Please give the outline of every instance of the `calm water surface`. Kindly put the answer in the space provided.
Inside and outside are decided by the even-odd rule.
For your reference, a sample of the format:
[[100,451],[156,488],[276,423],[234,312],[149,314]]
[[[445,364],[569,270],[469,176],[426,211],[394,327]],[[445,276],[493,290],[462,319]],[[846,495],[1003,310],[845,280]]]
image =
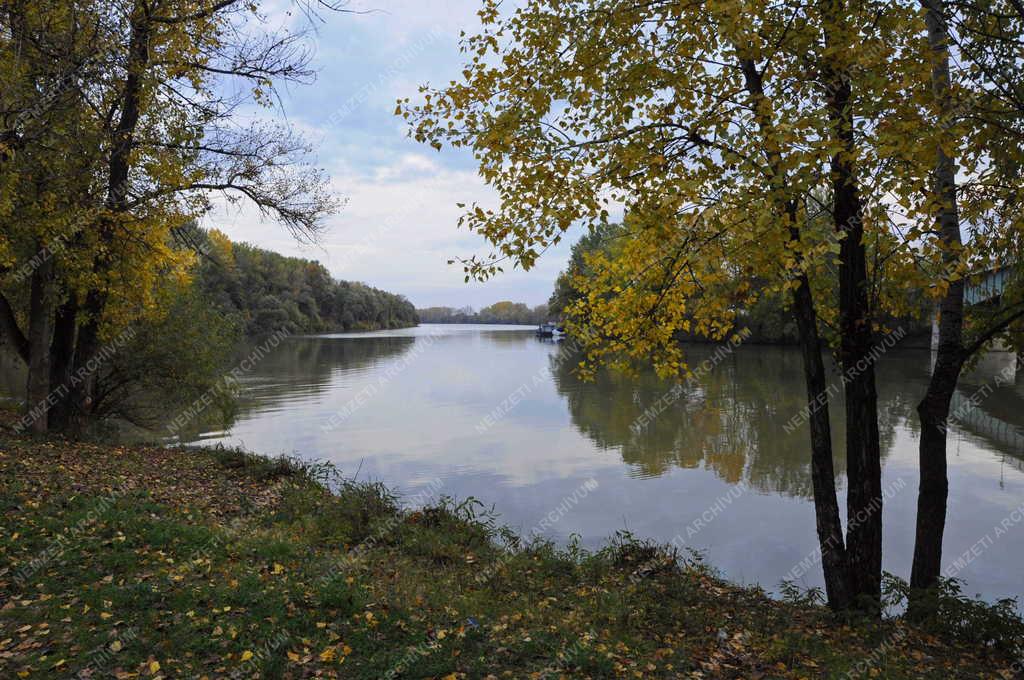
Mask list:
[[[421,491],[439,478],[440,492],[461,499],[472,495],[494,505],[505,523],[525,533],[544,525],[542,533],[560,542],[577,533],[587,546],[598,546],[617,530],[699,549],[728,579],[773,588],[816,548],[806,427],[787,433],[784,424],[801,411],[804,391],[799,354],[792,348],[742,347],[681,391],[651,376],[601,375],[593,384],[576,379],[562,345],[536,339],[530,327],[426,325],[399,331],[289,338],[259,362],[245,380],[243,407],[229,430],[197,433],[188,440],[241,445],[258,452],[327,460],[361,479],[380,480],[407,495]],[[1024,595],[1024,522],[1010,518],[1024,500],[1024,377],[1005,379],[1012,355],[993,353],[964,381],[958,403],[978,392],[981,406],[964,412],[951,436],[949,521],[944,544],[947,565],[981,541],[980,554],[957,571],[970,592],[990,598]],[[926,350],[890,350],[879,363],[880,419],[885,490],[885,569],[907,578],[912,551],[917,484],[915,407],[927,381],[930,357]],[[697,345],[689,350],[691,365],[712,355],[714,347]],[[796,580],[804,586],[821,585],[817,565]],[[647,408],[658,414],[645,428],[636,424]],[[834,432],[842,433],[841,407],[833,406]],[[845,467],[842,443],[836,441],[837,471]]]

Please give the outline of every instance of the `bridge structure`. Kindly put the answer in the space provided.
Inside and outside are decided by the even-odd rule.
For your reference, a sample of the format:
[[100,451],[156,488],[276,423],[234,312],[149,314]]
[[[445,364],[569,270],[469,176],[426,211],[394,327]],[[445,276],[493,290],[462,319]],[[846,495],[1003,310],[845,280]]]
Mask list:
[[[951,413],[956,414],[953,424],[977,436],[984,438],[1001,450],[1008,451],[1019,457],[1024,457],[1024,429],[999,414],[994,414],[974,402],[968,394],[958,390],[954,395],[951,404]],[[1018,458],[1020,469],[1024,470],[1024,458]],[[1024,398],[1018,397],[1015,401],[1020,405]]]
[[1024,472],[1024,372],[1019,369],[1014,355],[1006,352],[993,352],[980,357],[978,362],[960,382],[953,396],[950,408],[950,425],[954,428],[985,440],[995,449],[1013,456],[1013,466]]
[[980,272],[968,278],[967,286],[965,286],[964,301],[966,305],[973,305],[999,300],[1009,280],[1012,268],[1004,266]]
[[[1024,411],[1024,356],[1009,354],[1005,346],[998,344],[992,348],[997,353],[982,361],[994,363],[989,367],[993,373],[998,365],[996,389],[1000,388],[998,403],[975,399],[980,389],[973,389],[965,384],[958,387],[951,404],[951,411],[953,424],[984,438],[1001,450],[1010,452],[1015,456],[1020,469],[1024,469],[1024,428],[1019,426],[1020,419],[1011,414]],[[964,293],[964,301],[967,306],[998,303],[1013,273],[1013,267],[998,267],[976,273],[968,278]],[[932,351],[936,350],[938,343],[938,317],[936,313],[932,326]]]
[[[998,303],[1007,285],[1014,270],[1014,266],[1001,266],[974,273],[968,277],[965,287],[964,296],[964,302],[966,306],[972,306],[980,304],[987,304]],[[934,352],[938,346],[938,314],[933,315],[931,343],[931,348]],[[998,343],[993,349],[997,351],[1007,351],[1006,347]],[[1018,357],[1017,366],[1020,371],[1022,359]]]

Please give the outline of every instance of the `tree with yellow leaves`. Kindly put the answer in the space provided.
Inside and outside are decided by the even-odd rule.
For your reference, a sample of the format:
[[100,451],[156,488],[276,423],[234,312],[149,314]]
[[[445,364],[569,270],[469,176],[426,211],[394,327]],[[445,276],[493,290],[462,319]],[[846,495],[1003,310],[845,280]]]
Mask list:
[[[473,149],[482,177],[498,191],[499,209],[470,205],[460,223],[486,237],[496,249],[489,257],[463,259],[467,274],[485,280],[508,262],[527,268],[572,225],[602,226],[616,204],[626,206],[625,237],[613,256],[599,252],[588,259],[589,276],[576,282],[585,295],[568,310],[570,328],[586,343],[585,372],[604,362],[625,369],[633,362],[651,360],[662,375],[684,374],[688,369],[676,335],[680,330],[719,339],[729,336],[737,310],[766,294],[785,293],[797,321],[805,370],[817,529],[829,603],[838,610],[856,606],[878,612],[881,574],[882,498],[873,355],[885,313],[908,311],[904,285],[921,280],[922,232],[906,234],[902,227],[931,219],[930,204],[917,200],[931,174],[935,135],[920,133],[932,110],[929,50],[924,19],[917,5],[826,0],[809,4],[595,0],[564,3],[534,0],[504,17],[497,2],[486,0],[480,13],[484,29],[462,42],[469,61],[460,81],[440,90],[423,88],[421,102],[399,102],[415,138],[439,148],[445,144]],[[845,537],[836,498],[825,369],[820,350],[832,347],[845,390],[848,495]]]
[[[81,2],[4,0],[0,5],[0,68],[6,117],[0,160],[0,217],[6,225],[2,247],[4,295],[0,296],[0,329],[29,367],[29,407],[41,415],[32,419],[35,429],[63,429],[90,413],[95,383],[94,359],[103,345],[136,319],[162,312],[156,300],[161,277],[185,278],[193,255],[174,239],[181,227],[210,208],[213,194],[250,202],[301,237],[314,238],[322,219],[337,206],[320,172],[306,164],[307,144],[288,129],[266,124],[238,126],[232,116],[246,102],[270,106],[275,81],[307,81],[311,76],[302,32],[271,33],[264,29],[257,3],[234,0],[85,0]],[[22,270],[32,279],[26,333],[17,312]],[[310,12],[314,5],[298,2]]]
[[[932,175],[922,196],[903,198],[920,201],[916,229],[922,234],[922,259],[927,262],[928,284],[937,304],[937,341],[934,365],[926,392],[918,407],[921,430],[919,446],[920,477],[915,548],[910,582],[913,614],[921,594],[939,583],[948,493],[946,453],[951,401],[961,373],[971,360],[1000,337],[1019,353],[1024,305],[1024,281],[1020,275],[1024,221],[1020,213],[1022,150],[1024,146],[1024,97],[1021,93],[1020,35],[1024,34],[1024,5],[1015,0],[982,4],[940,0],[922,0],[929,53],[931,97],[926,108],[930,123]],[[972,273],[995,271],[1005,276],[1006,288],[985,302],[968,309],[965,300]]]

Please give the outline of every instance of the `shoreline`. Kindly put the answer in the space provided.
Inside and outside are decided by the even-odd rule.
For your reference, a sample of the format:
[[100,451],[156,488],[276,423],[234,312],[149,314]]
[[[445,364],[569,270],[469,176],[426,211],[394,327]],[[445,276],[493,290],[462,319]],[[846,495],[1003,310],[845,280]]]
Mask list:
[[247,677],[431,678],[547,677],[774,678],[935,677],[1014,677],[1011,650],[912,627],[902,620],[840,621],[805,594],[793,593],[790,602],[771,599],[762,590],[728,583],[698,559],[623,534],[594,553],[541,541],[526,542],[500,525],[478,500],[457,501],[429,492],[410,509],[381,484],[355,483],[328,466],[258,456],[232,449],[119,446],[14,437],[0,432],[0,492],[6,528],[0,547],[6,565],[0,572],[0,675],[15,677]]

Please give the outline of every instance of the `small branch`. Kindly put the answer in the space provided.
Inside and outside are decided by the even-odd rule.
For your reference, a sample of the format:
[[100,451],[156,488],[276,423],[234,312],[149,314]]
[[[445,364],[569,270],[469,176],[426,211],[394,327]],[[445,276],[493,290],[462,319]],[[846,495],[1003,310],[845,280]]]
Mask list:
[[1019,309],[1010,315],[992,326],[983,333],[970,345],[965,347],[963,351],[963,359],[966,360],[983,347],[988,342],[997,335],[1005,330],[1015,321],[1024,317],[1024,305]]

